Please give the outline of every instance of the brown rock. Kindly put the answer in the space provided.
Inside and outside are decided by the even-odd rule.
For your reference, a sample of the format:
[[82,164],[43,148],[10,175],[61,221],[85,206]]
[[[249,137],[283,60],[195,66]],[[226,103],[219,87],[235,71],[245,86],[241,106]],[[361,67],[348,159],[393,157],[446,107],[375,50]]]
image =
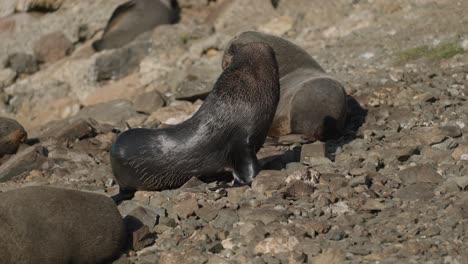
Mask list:
[[294,181],[293,183],[289,185],[286,190],[286,194],[290,197],[293,197],[299,199],[305,197],[307,197],[313,194],[314,190],[313,186],[302,181]]
[[443,181],[442,176],[436,172],[433,166],[429,164],[420,165],[408,168],[403,170],[399,172],[399,176],[402,181],[408,184],[419,183],[430,183],[437,184]]
[[416,184],[411,184],[411,185],[400,188],[394,195],[394,196],[403,200],[429,200],[434,197],[434,191],[435,187],[433,184],[425,183],[418,183]]
[[36,145],[28,148],[20,152],[11,158],[0,166],[0,182],[4,182],[22,176],[26,177],[29,172],[35,169],[39,169],[44,162],[46,162],[48,153],[46,148]]
[[43,36],[37,41],[35,43],[33,48],[34,54],[39,62],[51,63],[59,60],[65,57],[72,52],[73,48],[73,43],[61,32],[53,32]]
[[287,174],[283,171],[264,170],[259,173],[254,180],[252,184],[252,189],[257,192],[267,196],[272,194],[271,193],[280,189],[285,183],[286,177],[287,179]]
[[20,144],[24,142],[27,138],[27,134],[22,125],[13,119],[5,118],[0,117],[0,158],[4,155],[8,155],[16,153],[17,150]]
[[327,233],[330,231],[331,227],[329,224],[314,220],[304,220],[300,219],[302,220],[295,220],[294,223],[297,227],[299,227],[303,229],[312,236],[316,234],[314,233],[323,234]]
[[149,227],[145,225],[140,228],[132,233],[132,248],[134,251],[138,251],[154,243],[155,239],[154,234],[151,233]]
[[187,196],[185,197],[180,201],[175,204],[174,208],[175,212],[180,218],[185,219],[195,214],[195,212],[198,208],[198,203],[196,198],[194,197]]
[[468,145],[460,145],[456,148],[455,148],[452,154],[452,157],[456,160],[468,160]]

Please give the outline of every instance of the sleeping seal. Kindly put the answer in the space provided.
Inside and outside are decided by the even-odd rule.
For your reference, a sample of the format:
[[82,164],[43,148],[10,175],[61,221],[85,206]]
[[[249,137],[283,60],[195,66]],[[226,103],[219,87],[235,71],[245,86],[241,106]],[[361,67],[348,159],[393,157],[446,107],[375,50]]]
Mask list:
[[346,119],[347,108],[346,101],[346,93],[341,83],[326,73],[322,68],[304,49],[285,39],[275,36],[258,32],[248,31],[240,34],[232,39],[228,45],[223,56],[222,67],[225,68],[229,63],[232,57],[230,50],[230,45],[254,42],[262,42],[268,44],[274,49],[278,63],[280,76],[281,95],[277,110],[269,135],[276,136],[291,134],[303,134],[312,139],[318,140],[336,137],[342,133]]

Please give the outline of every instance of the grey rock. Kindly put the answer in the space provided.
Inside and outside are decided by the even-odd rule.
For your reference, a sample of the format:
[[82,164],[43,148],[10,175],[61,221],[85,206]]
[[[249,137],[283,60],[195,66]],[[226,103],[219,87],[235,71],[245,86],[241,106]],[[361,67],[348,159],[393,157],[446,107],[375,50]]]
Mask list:
[[35,145],[27,148],[19,153],[12,157],[0,166],[0,182],[4,182],[15,178],[16,179],[27,176],[25,174],[35,169],[39,169],[43,163],[47,161],[47,157],[48,153],[47,149],[39,145]]
[[252,184],[252,189],[257,192],[266,195],[268,195],[275,191],[279,190],[285,183],[285,182],[287,175],[285,172],[281,171],[272,171],[264,170],[266,171],[261,171],[255,178]]
[[399,178],[404,182],[408,184],[419,183],[432,183],[437,184],[442,182],[443,180],[442,176],[436,172],[433,166],[429,164],[424,165],[420,165],[408,168],[399,172]]
[[148,43],[138,43],[119,49],[110,51],[102,54],[96,60],[95,68],[97,81],[111,80],[116,80],[124,77],[137,70],[139,66],[140,62],[149,52],[150,47]]
[[36,59],[33,55],[24,53],[14,53],[8,57],[7,61],[5,66],[12,69],[14,71],[18,74],[32,74],[38,71],[39,69],[38,63]]
[[5,69],[0,69],[0,90],[12,84],[16,76],[16,72],[11,69],[7,68]]
[[229,230],[231,229],[233,224],[239,221],[239,217],[235,211],[233,210],[227,209],[224,209],[220,210],[217,217],[211,223],[212,226],[219,229]]
[[318,142],[316,142],[312,144],[306,144],[302,146],[301,155],[301,162],[306,162],[311,158],[321,158],[326,157],[327,151],[326,153],[326,148],[325,143],[317,141]]
[[286,215],[286,211],[284,210],[279,210],[263,208],[255,209],[241,208],[238,213],[239,213],[240,220],[245,221],[260,221],[267,225],[274,222],[285,222],[287,218]]
[[154,112],[165,105],[165,102],[162,96],[159,92],[155,91],[151,91],[149,92],[143,93],[134,97],[133,102],[134,107],[136,111],[142,113],[146,114],[150,114]]
[[57,61],[63,58],[72,52],[73,48],[74,48],[73,44],[63,33],[59,32],[53,32],[43,36],[35,43],[33,48],[35,56],[39,62],[44,62],[49,63]]
[[434,191],[435,187],[433,184],[427,183],[416,183],[400,188],[394,195],[394,196],[403,200],[422,200],[426,201],[429,200],[434,197]]
[[126,100],[115,100],[105,103],[101,103],[81,109],[80,112],[73,118],[81,118],[83,119],[90,118],[94,119],[99,122],[116,126],[120,126],[125,127],[124,123],[132,118],[137,118],[143,115],[137,113],[133,106],[131,102]]

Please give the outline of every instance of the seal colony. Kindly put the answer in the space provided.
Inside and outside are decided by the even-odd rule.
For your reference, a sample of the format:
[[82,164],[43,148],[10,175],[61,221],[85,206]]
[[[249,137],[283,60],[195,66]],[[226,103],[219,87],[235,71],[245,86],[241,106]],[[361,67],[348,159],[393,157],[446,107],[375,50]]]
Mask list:
[[130,129],[119,135],[111,147],[110,156],[112,169],[116,180],[120,187],[120,196],[114,197],[117,201],[127,195],[131,195],[138,190],[155,191],[180,187],[192,177],[210,176],[225,172],[232,172],[235,181],[241,184],[246,184],[251,182],[260,169],[255,153],[262,147],[273,119],[280,96],[278,64],[273,50],[268,44],[251,42],[247,44],[231,45],[229,52],[233,56],[215,84],[213,89],[198,111],[189,119],[175,126],[159,129]]
[[262,42],[271,46],[275,52],[279,67],[281,95],[277,110],[269,135],[274,137],[289,134],[304,134],[311,139],[320,140],[339,136],[343,130],[347,115],[346,94],[344,88],[336,79],[328,75],[322,67],[301,47],[283,38],[259,32],[249,31],[239,34],[230,41],[223,56],[222,69],[227,66],[232,57],[229,45],[242,44],[253,42]]

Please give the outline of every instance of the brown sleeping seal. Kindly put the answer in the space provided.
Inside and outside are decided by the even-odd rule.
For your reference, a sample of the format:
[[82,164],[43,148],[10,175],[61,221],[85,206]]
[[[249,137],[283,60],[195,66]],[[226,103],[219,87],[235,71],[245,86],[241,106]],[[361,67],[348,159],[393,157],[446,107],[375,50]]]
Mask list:
[[110,18],[102,36],[100,40],[95,41],[92,45],[97,52],[106,49],[112,49],[119,48],[129,43],[142,33],[151,30],[159,25],[176,23],[179,18],[179,8],[176,0],[131,0],[117,7]]
[[126,245],[126,230],[121,216],[114,202],[109,198],[103,195],[88,192],[44,186],[33,186],[0,193],[0,263],[40,263],[44,264],[67,263],[110,263],[122,253]]
[[272,48],[265,43],[251,43],[230,46],[231,60],[216,82],[213,89],[199,109],[191,118],[175,126],[159,129],[131,129],[120,134],[112,145],[110,154],[113,173],[121,189],[121,194],[142,190],[154,191],[180,187],[192,177],[215,175],[224,172],[232,172],[235,181],[242,184],[250,183],[260,169],[255,153],[262,147],[274,116],[279,98],[279,76],[277,62]]
[[280,37],[258,32],[248,31],[240,34],[231,40],[227,47],[223,57],[222,65],[223,69],[228,65],[232,57],[229,47],[235,44],[243,44],[253,42],[262,42],[268,44],[274,49],[278,63],[280,76],[281,95],[277,110],[269,135],[276,136],[291,134],[303,134],[312,139],[320,140],[339,136],[343,131],[347,113],[346,94],[342,85],[335,79],[327,74],[322,68],[305,50],[293,43]]

